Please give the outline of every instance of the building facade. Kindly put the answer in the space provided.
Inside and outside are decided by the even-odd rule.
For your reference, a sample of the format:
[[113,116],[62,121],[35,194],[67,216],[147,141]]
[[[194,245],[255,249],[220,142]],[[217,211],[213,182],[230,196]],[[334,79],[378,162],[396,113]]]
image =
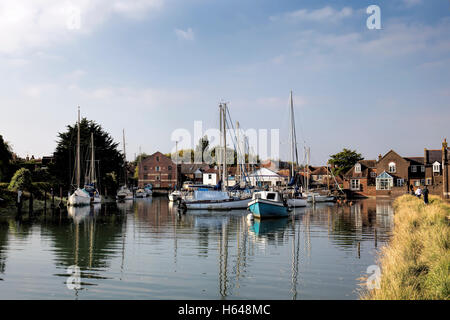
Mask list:
[[176,187],[178,179],[178,170],[176,164],[169,158],[160,152],[156,152],[142,160],[139,165],[138,184],[140,188],[148,184],[152,184],[154,189],[166,189],[168,190]]
[[353,196],[359,197],[370,196],[376,196],[376,189],[377,167],[377,160],[361,160],[356,163],[351,169],[344,174],[344,189],[350,190]]

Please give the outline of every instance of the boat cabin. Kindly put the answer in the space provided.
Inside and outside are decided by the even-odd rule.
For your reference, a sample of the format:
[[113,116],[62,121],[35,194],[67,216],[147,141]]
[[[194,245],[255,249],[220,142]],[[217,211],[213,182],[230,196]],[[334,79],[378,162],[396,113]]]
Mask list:
[[281,202],[284,200],[279,192],[271,191],[261,191],[259,192],[255,192],[253,195],[253,200],[259,199],[272,201],[277,202]]

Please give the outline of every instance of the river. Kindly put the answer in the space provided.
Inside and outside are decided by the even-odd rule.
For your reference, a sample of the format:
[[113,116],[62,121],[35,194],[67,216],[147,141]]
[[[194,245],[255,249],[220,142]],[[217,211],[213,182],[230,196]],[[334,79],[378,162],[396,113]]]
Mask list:
[[257,299],[357,299],[362,276],[367,276],[367,268],[375,263],[379,249],[389,240],[393,226],[393,210],[391,201],[361,200],[350,205],[323,204],[297,209],[286,219],[248,222],[246,210],[227,212],[190,212],[181,215],[166,198],[157,197],[136,201],[52,212],[41,212],[31,217],[0,217],[0,299]]

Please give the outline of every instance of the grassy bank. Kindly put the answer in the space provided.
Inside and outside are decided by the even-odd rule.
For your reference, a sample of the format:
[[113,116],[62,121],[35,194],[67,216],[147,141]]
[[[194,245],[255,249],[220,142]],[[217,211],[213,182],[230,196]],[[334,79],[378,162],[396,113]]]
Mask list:
[[430,205],[425,205],[422,200],[410,195],[405,195],[396,199],[394,206],[394,227],[393,236],[389,244],[381,251],[379,261],[382,272],[380,289],[363,292],[361,299],[386,299],[395,300],[406,299],[410,300],[417,299],[423,300],[428,299],[450,299],[450,293],[450,206],[435,196],[430,196]]

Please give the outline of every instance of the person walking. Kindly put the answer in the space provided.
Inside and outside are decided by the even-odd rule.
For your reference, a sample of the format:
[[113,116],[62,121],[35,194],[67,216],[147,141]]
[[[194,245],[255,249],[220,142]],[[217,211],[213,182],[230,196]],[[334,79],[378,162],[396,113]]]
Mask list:
[[425,185],[424,191],[423,189],[423,194],[424,198],[422,199],[424,199],[424,203],[427,204],[429,203],[428,194],[429,196],[429,191],[427,187]]
[[420,186],[416,189],[415,194],[418,198],[421,198],[422,192],[421,188],[420,187]]

